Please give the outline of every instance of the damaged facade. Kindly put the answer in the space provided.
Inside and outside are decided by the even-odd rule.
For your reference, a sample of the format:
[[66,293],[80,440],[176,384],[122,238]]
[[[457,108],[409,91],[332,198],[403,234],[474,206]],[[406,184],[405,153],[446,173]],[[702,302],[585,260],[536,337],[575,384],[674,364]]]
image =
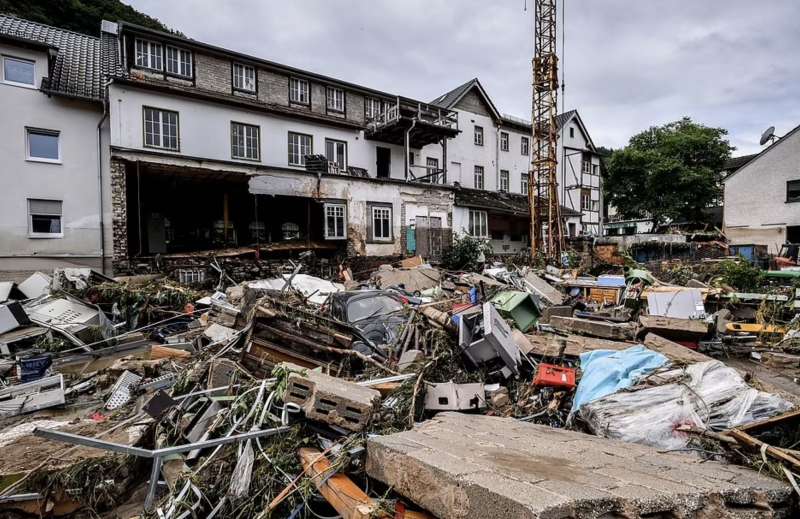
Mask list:
[[[35,63],[28,89],[10,87],[2,102],[25,108],[5,130],[14,134],[3,153],[31,172],[19,176],[32,185],[7,185],[17,202],[4,206],[12,240],[3,240],[4,270],[14,269],[13,255],[47,258],[43,269],[73,261],[123,273],[164,260],[177,264],[198,253],[242,255],[285,254],[314,250],[320,257],[421,255],[436,262],[458,233],[489,239],[496,254],[514,254],[527,250],[527,189],[530,148],[530,123],[499,114],[476,79],[429,103],[425,103],[130,24],[104,22],[97,39],[3,15],[0,30],[10,55]],[[564,134],[562,173],[563,212],[571,235],[599,233],[600,220],[599,158],[576,111],[558,118]],[[23,155],[30,145],[17,141],[27,127],[57,148],[55,156],[41,162]]]

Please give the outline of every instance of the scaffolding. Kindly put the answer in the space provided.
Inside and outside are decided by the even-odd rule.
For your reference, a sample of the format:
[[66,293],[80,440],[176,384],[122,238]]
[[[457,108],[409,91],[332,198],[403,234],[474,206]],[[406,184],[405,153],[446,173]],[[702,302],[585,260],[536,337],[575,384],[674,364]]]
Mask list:
[[556,54],[556,0],[535,0],[534,38],[532,115],[532,134],[533,149],[528,194],[531,219],[530,231],[531,257],[544,253],[547,259],[559,261],[561,252],[565,249],[558,193],[557,170],[557,152],[558,130],[557,124],[558,58]]

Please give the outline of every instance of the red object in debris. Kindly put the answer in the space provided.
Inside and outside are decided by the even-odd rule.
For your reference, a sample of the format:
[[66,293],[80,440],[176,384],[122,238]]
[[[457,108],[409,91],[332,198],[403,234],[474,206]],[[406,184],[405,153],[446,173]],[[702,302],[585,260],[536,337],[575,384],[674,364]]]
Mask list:
[[460,313],[474,306],[472,303],[457,303],[452,306],[452,310],[451,313],[455,315],[456,314]]
[[539,363],[533,382],[534,386],[544,386],[571,389],[576,388],[576,370],[573,368],[564,367],[543,363]]
[[99,412],[94,412],[90,417],[90,419],[96,422],[103,422],[107,420],[107,416],[106,416]]
[[699,346],[698,342],[694,341],[674,341],[681,345],[688,348],[694,350],[698,350]]

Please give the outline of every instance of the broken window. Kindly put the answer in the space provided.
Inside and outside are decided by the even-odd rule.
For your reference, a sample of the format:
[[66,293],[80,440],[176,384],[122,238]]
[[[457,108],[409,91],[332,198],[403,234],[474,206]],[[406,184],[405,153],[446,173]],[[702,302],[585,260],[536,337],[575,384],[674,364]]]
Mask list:
[[391,205],[385,205],[369,204],[369,208],[371,221],[371,238],[375,241],[392,241],[392,209]]
[[301,166],[305,166],[305,156],[313,154],[313,145],[312,136],[308,135],[291,132],[288,133],[288,161],[289,165]]
[[501,170],[500,173],[499,184],[500,182],[500,190],[507,192],[509,191],[509,171],[505,170]]
[[487,211],[470,209],[469,212],[469,224],[468,231],[471,236],[478,238],[488,238],[488,220]]
[[143,107],[144,129],[144,145],[147,147],[154,147],[178,151],[179,148],[178,139],[178,112],[148,107]]
[[800,180],[792,180],[787,182],[787,189],[786,202],[800,202]]
[[346,205],[337,203],[324,203],[325,219],[325,239],[331,240],[336,239],[346,239]]
[[521,138],[521,154],[524,155],[529,155],[529,138],[525,136],[524,136],[522,137]]
[[345,108],[345,94],[342,89],[331,87],[327,87],[327,110],[335,112],[344,112]]
[[26,128],[27,140],[27,160],[46,162],[60,162],[60,145],[59,138],[60,132],[53,130]]
[[347,143],[343,141],[339,141],[331,139],[326,139],[326,156],[327,160],[337,165],[341,171],[346,171],[347,167]]
[[367,98],[365,101],[365,119],[370,120],[376,118],[382,113],[382,100],[375,98]]
[[168,73],[179,76],[191,78],[192,76],[192,56],[190,51],[171,46],[166,46],[166,68]]
[[249,92],[256,92],[256,73],[254,67],[238,63],[233,63],[233,86],[234,90]]
[[162,44],[148,40],[138,39],[135,40],[135,62],[136,66],[160,71],[162,70]]
[[3,66],[3,82],[33,86],[35,85],[35,63],[34,61],[6,56],[2,56]]
[[509,151],[509,134],[506,132],[501,132],[500,135],[500,145],[501,151]]
[[484,170],[483,166],[474,166],[474,185],[475,189],[484,189]]
[[521,180],[520,191],[523,195],[527,195],[528,194],[529,182],[529,174],[527,173],[522,173],[521,176]]
[[29,235],[32,237],[63,237],[62,222],[62,201],[58,200],[28,199],[29,227]]
[[474,144],[476,145],[483,146],[484,144],[484,137],[483,128],[480,126],[475,125],[474,130]]
[[237,159],[256,160],[260,160],[260,130],[259,126],[233,122],[231,124],[231,142],[232,158]]
[[306,104],[306,105],[310,104],[309,91],[309,85],[308,81],[296,78],[290,78],[290,101],[295,103]]
[[581,209],[584,210],[592,210],[591,189],[582,188],[580,193]]

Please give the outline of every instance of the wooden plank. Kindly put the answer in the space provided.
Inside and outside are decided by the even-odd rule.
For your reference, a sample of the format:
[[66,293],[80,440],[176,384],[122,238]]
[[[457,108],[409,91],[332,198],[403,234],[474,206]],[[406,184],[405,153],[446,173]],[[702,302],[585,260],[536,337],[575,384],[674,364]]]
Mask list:
[[649,349],[662,354],[668,358],[674,363],[681,364],[691,364],[713,360],[712,358],[653,333],[648,333],[645,337],[643,344]]
[[649,315],[640,315],[639,321],[643,327],[649,331],[659,331],[676,335],[685,336],[690,336],[697,335],[702,336],[708,333],[708,323],[702,320],[696,319],[683,319]]
[[800,459],[795,457],[781,449],[776,448],[757,439],[751,436],[745,432],[737,429],[732,429],[727,433],[740,443],[754,449],[759,449],[764,448],[767,455],[779,461],[792,465],[795,470],[800,470]]
[[758,421],[752,422],[737,428],[742,431],[751,432],[768,429],[774,426],[782,425],[784,421],[789,421],[797,419],[800,419],[800,409],[791,411],[769,418]]

